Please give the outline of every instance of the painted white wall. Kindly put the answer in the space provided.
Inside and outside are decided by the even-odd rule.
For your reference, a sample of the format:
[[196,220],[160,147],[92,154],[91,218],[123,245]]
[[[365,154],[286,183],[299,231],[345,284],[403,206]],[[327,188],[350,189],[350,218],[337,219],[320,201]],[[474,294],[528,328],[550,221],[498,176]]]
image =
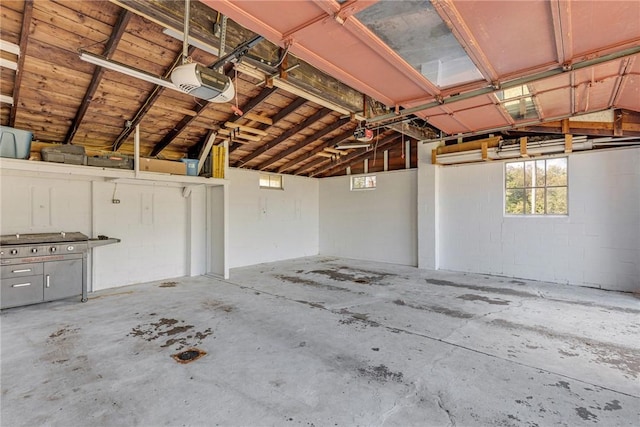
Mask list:
[[405,170],[401,171],[375,173],[378,187],[374,190],[350,191],[350,176],[327,178],[320,180],[320,254],[325,255],[417,266],[417,170]]
[[[206,225],[204,189],[196,187],[190,197],[184,197],[181,184],[147,181],[140,183],[118,183],[106,181],[102,178],[55,173],[0,169],[0,234],[72,231],[79,231],[91,237],[105,235],[122,239],[120,243],[94,248],[88,257],[91,271],[88,278],[90,290],[96,290],[173,277],[206,273]],[[120,204],[112,204],[112,198],[120,199]]]
[[259,172],[229,168],[227,178],[231,181],[229,195],[229,264],[231,268],[299,257],[317,255],[319,246],[318,241],[319,213],[318,200],[319,184],[317,179],[285,175],[283,179],[284,190],[266,189],[259,189]]
[[569,158],[569,215],[565,217],[504,217],[503,212],[504,163],[499,162],[439,168],[439,250],[440,269],[486,273],[627,291],[640,291],[640,148],[572,154]]
[[436,270],[439,268],[439,173],[440,168],[431,163],[431,156],[432,150],[436,148],[438,143],[423,144],[418,143],[418,161],[417,198],[418,218],[417,222],[418,246],[418,268]]
[[[120,243],[94,249],[94,290],[187,275],[189,268],[187,245],[188,238],[187,198],[183,197],[181,187],[169,187],[154,185],[137,185],[103,182],[94,182],[94,229],[97,233],[120,238]],[[111,200],[114,194],[120,200],[120,204],[112,204]]]

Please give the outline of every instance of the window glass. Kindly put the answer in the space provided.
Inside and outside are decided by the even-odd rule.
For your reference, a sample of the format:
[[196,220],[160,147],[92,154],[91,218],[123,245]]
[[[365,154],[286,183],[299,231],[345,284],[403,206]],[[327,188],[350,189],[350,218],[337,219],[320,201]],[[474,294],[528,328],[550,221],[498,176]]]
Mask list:
[[259,183],[260,188],[283,189],[283,185],[282,176],[280,175],[264,174],[260,174]]
[[567,162],[567,158],[554,158],[550,159],[510,162],[505,164],[505,214],[512,215],[568,215]]
[[367,176],[355,176],[351,177],[351,190],[357,190],[372,189],[376,188],[376,175],[369,175]]

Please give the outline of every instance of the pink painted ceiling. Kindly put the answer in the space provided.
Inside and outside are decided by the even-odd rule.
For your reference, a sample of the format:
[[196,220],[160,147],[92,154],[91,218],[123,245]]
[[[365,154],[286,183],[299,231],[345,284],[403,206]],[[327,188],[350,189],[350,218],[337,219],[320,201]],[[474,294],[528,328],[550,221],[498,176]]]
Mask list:
[[[577,114],[612,108],[623,108],[640,112],[640,1],[613,0],[609,1],[478,1],[434,0],[430,1],[356,0],[340,2],[332,0],[200,0],[205,4],[282,47],[289,46],[291,53],[358,90],[391,107],[414,108],[414,113],[448,134],[475,132],[519,125],[520,119],[513,119],[500,101],[498,89],[521,81],[527,84],[536,108],[537,118],[527,118],[527,123],[562,118]],[[462,57],[437,61],[451,51],[450,47],[458,49]],[[442,42],[442,51],[434,53],[431,48]],[[469,99],[460,99],[469,93],[478,95]],[[487,94],[487,88],[495,88],[495,94]]]

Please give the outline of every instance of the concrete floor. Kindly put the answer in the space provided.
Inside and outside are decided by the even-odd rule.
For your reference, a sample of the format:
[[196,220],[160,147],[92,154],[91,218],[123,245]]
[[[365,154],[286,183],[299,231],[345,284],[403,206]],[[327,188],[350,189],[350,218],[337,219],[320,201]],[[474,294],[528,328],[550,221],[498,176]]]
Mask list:
[[[421,271],[410,267],[323,257],[312,257],[233,270],[230,282],[204,277],[175,279],[91,293],[89,302],[64,301],[6,310],[1,313],[2,426],[127,426],[200,426],[348,426],[515,425],[520,426],[575,425],[634,426],[640,425],[640,299],[634,295],[482,275]],[[194,346],[208,354],[187,364],[179,364],[170,356]]]

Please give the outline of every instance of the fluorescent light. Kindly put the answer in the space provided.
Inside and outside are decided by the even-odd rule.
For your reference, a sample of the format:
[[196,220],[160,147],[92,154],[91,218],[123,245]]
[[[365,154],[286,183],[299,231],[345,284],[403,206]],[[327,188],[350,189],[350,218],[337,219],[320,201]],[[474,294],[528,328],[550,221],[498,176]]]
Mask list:
[[20,55],[20,49],[19,45],[14,44],[14,43],[2,40],[0,40],[0,50],[14,54],[18,56]]
[[4,95],[0,94],[0,103],[4,103],[9,104],[13,106],[14,104],[14,102],[13,97],[6,95]]
[[158,85],[171,89],[179,90],[173,83],[160,77],[135,68],[130,67],[117,61],[110,60],[104,57],[87,52],[81,51],[80,58],[82,60],[105,68],[114,71]]
[[17,62],[9,60],[10,59],[0,58],[0,67],[9,68],[7,69],[17,70],[18,65]]
[[[193,36],[189,36],[188,40],[188,44],[191,45],[216,56],[218,56],[219,49],[213,46],[194,38]],[[176,39],[182,41],[184,40],[184,33],[169,28],[165,28],[162,33]]]
[[334,147],[337,149],[342,149],[344,150],[348,149],[367,148],[371,147],[371,143],[343,143]]

